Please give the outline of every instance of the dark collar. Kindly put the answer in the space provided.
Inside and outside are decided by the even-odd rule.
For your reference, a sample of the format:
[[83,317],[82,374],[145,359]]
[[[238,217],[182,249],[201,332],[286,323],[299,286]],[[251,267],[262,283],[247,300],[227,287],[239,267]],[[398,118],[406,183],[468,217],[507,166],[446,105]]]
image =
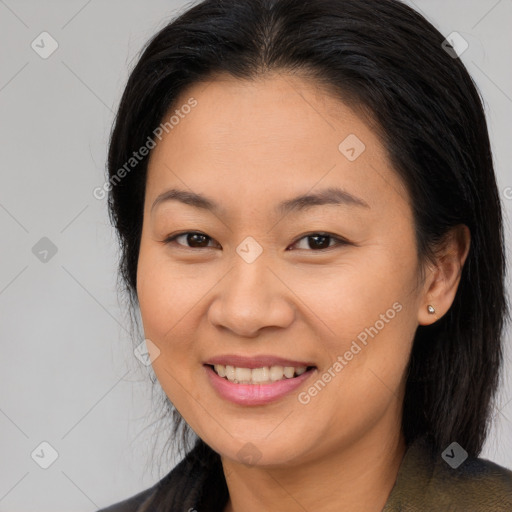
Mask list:
[[[484,459],[469,457],[454,470],[439,454],[431,455],[432,450],[424,438],[419,438],[408,447],[400,466],[395,483],[382,512],[512,512],[512,471]],[[155,512],[155,498],[173,494],[180,505],[180,510],[197,510],[201,512],[222,512],[227,502],[227,489],[219,457],[200,440],[191,452],[167,475],[151,488],[136,495],[131,498],[98,512]],[[208,457],[214,457],[215,461],[208,473],[204,469],[204,461]]]
[[469,457],[457,467],[453,468],[442,458],[441,454],[431,455],[430,445],[422,438],[417,440],[408,447],[402,462],[393,488],[382,512],[512,512],[512,475],[511,471],[485,459]]

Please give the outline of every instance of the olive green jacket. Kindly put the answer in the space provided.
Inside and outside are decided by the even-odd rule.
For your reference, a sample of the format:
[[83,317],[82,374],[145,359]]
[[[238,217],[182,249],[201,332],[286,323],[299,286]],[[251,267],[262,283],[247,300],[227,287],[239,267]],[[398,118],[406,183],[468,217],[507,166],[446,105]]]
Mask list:
[[[479,458],[468,458],[461,463],[448,463],[450,456],[454,457],[453,451],[443,458],[431,459],[425,441],[420,439],[411,444],[408,448],[403,459],[394,485],[382,512],[512,512],[512,471],[487,460]],[[202,491],[202,485],[197,484],[199,480],[197,470],[187,460],[189,454],[163,479],[152,487],[126,500],[97,512],[164,512],[164,509],[152,506],[152,501],[158,490],[169,489],[179,480],[181,487],[185,481],[187,490],[179,489],[178,507],[171,512],[189,512],[193,510],[200,512],[222,512],[227,502],[227,494],[219,492],[215,500],[211,500],[212,488],[206,493]],[[208,503],[204,495],[209,494]]]

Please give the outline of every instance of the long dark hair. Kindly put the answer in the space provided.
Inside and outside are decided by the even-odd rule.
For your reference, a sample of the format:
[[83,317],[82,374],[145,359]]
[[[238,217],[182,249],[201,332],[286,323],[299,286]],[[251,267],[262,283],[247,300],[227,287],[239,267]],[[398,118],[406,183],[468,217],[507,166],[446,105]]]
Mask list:
[[[449,311],[432,326],[418,326],[408,369],[402,426],[407,444],[424,435],[438,454],[455,440],[472,456],[478,456],[486,437],[502,362],[502,331],[509,312],[504,289],[505,261],[501,205],[495,177],[485,116],[478,90],[460,59],[442,49],[444,36],[416,11],[396,0],[205,0],[185,11],[162,29],[148,42],[130,75],[114,123],[108,155],[109,191],[109,212],[121,245],[119,275],[133,306],[137,307],[136,280],[148,156],[119,180],[119,170],[152,135],[179,96],[190,85],[223,71],[246,81],[272,71],[295,73],[314,81],[356,109],[370,121],[385,145],[392,164],[408,189],[413,210],[419,261],[431,260],[439,243],[452,227],[464,223],[471,231],[471,246],[454,302]],[[211,464],[219,464],[215,452]],[[184,420],[176,413],[177,423]]]

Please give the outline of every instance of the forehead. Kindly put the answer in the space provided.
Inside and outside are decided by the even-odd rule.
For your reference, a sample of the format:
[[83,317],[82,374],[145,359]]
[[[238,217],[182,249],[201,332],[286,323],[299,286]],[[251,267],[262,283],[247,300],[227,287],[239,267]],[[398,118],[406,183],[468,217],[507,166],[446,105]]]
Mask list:
[[[387,192],[406,198],[406,193],[391,166],[386,152],[376,133],[346,104],[322,90],[314,83],[291,75],[275,74],[252,81],[221,75],[209,81],[196,83],[181,93],[162,122],[174,115],[175,123],[163,136],[152,151],[148,169],[148,192],[155,194],[164,186],[183,185],[199,193],[219,189],[225,194],[225,187],[240,198],[258,195],[263,200],[267,197],[282,196],[281,191],[303,193],[317,186],[340,186],[363,198],[369,203],[385,198]],[[392,186],[390,191],[384,190],[383,181]]]
[[168,115],[185,108],[192,97],[198,104],[187,114],[181,116],[179,123],[171,129],[174,134],[200,146],[207,144],[217,147],[234,147],[238,144],[240,148],[249,150],[252,146],[259,144],[282,144],[287,142],[297,142],[306,143],[308,149],[318,144],[320,138],[326,144],[333,143],[336,150],[339,137],[347,130],[356,131],[372,145],[380,143],[365,124],[349,106],[318,87],[314,82],[294,76],[274,73],[254,80],[241,80],[224,74],[209,81],[196,83],[181,93],[175,102]]

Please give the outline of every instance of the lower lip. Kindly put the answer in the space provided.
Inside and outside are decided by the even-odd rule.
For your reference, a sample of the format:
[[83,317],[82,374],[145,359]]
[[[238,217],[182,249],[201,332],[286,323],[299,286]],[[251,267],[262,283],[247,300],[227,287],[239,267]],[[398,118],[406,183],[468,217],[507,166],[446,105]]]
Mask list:
[[316,368],[311,369],[296,377],[289,379],[285,379],[268,384],[238,384],[231,382],[225,378],[221,377],[209,366],[205,365],[206,372],[212,385],[222,397],[234,403],[241,405],[264,405],[280,398],[290,393],[295,390],[315,372]]

